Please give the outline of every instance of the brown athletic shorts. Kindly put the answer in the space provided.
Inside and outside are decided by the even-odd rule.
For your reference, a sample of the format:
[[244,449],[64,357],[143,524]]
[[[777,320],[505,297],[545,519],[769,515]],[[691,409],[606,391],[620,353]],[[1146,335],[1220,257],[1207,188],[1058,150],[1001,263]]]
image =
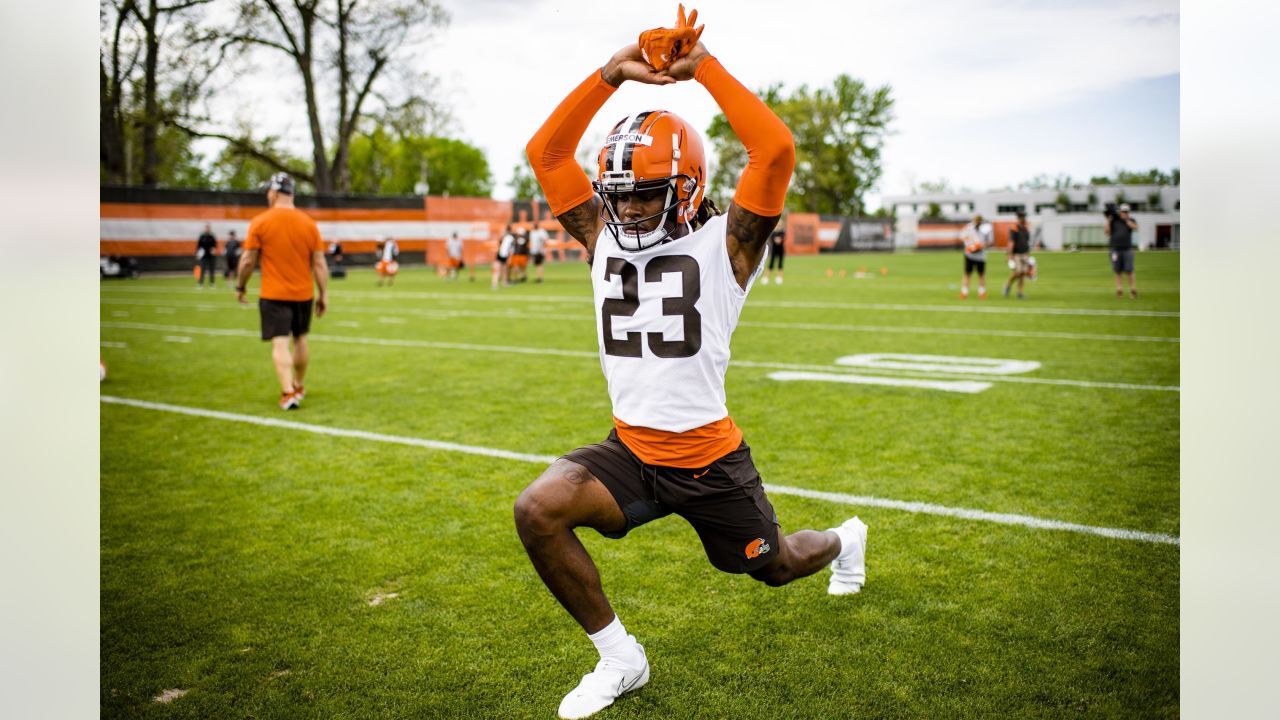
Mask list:
[[722,572],[747,573],[766,565],[778,551],[779,527],[776,513],[768,499],[746,443],[704,468],[686,469],[645,464],[632,453],[613,430],[603,442],[583,447],[564,455],[566,459],[584,466],[605,485],[626,517],[626,527],[618,533],[603,533],[606,537],[621,538],[635,527],[674,513],[688,521],[698,534],[710,563]]

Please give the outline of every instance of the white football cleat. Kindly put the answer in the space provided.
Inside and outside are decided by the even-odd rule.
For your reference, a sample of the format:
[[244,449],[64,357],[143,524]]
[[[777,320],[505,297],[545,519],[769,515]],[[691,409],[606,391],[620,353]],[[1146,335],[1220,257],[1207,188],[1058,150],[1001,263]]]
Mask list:
[[562,700],[558,710],[559,717],[568,720],[588,717],[610,705],[620,696],[644,686],[648,682],[650,675],[649,665],[643,647],[637,643],[643,665],[640,669],[628,667],[611,658],[602,659],[591,673],[584,675],[579,685]]
[[865,581],[865,561],[868,527],[855,516],[832,530],[841,538],[841,552],[831,564],[832,575],[829,582],[828,593],[832,595],[846,595],[860,592]]

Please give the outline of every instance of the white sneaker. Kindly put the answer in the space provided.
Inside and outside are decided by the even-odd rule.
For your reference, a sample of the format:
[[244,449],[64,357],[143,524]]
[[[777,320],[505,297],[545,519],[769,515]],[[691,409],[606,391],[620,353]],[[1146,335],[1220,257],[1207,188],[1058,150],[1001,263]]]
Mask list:
[[591,673],[584,675],[579,685],[562,700],[558,710],[559,717],[568,720],[587,717],[610,705],[620,696],[644,686],[648,682],[650,675],[649,665],[643,647],[637,643],[643,665],[640,669],[628,667],[611,658],[602,659]]
[[832,529],[841,539],[841,552],[831,564],[832,575],[829,582],[828,593],[832,595],[843,595],[859,593],[865,581],[865,558],[867,543],[867,525],[855,517]]
[[780,285],[783,284],[783,279],[782,277],[778,277],[777,279],[776,277],[776,284]]
[[768,285],[769,283],[769,279],[767,275],[765,275],[761,277],[761,281],[763,285]]

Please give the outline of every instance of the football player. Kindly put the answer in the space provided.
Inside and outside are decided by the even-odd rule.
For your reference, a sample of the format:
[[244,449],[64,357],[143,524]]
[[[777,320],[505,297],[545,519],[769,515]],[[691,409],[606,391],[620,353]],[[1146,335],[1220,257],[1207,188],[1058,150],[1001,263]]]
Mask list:
[[979,299],[986,299],[987,295],[985,286],[986,248],[992,245],[992,229],[990,223],[984,223],[982,215],[977,214],[971,223],[967,224],[961,231],[961,236],[964,246],[964,272],[962,279],[960,299],[967,299],[969,295],[970,277],[975,269],[979,275]]
[[[587,526],[610,538],[621,538],[638,526],[676,513],[696,529],[711,565],[727,573],[742,573],[771,586],[781,586],[831,565],[830,594],[858,593],[865,579],[866,526],[855,517],[829,531],[782,532],[742,433],[726,410],[724,381],[733,331],[782,209],[796,154],[789,129],[753,93],[733,78],[694,36],[685,55],[655,71],[636,44],[623,48],[568,95],[527,145],[528,158],[557,219],[586,249],[592,280],[601,361],[612,402],[614,427],[603,442],[577,449],[557,460],[522,492],[514,507],[516,527],[535,569],[555,597],[586,632],[600,654],[600,661],[559,704],[562,718],[585,718],[648,682],[651,670],[643,647],[626,630],[602,590],[598,569],[573,530]],[[664,86],[693,79],[708,89],[748,151],[749,159],[727,213],[721,214],[706,196],[706,161],[701,137],[689,123],[665,109],[630,114],[613,127],[597,157],[598,171],[593,183],[574,160],[574,150],[593,116],[625,80]]]
[[384,280],[388,286],[394,284],[394,279],[398,271],[398,258],[399,252],[397,243],[393,238],[388,236],[378,247],[379,259],[375,266],[378,274],[378,286],[383,286]]

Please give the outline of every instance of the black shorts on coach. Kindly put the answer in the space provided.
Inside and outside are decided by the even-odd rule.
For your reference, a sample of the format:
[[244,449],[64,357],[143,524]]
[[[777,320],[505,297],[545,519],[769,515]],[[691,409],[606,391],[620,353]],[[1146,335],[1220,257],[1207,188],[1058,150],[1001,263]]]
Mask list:
[[746,443],[704,468],[677,468],[645,464],[626,447],[614,429],[603,442],[583,447],[566,454],[564,458],[584,466],[605,485],[626,517],[626,527],[619,533],[601,533],[609,538],[621,538],[636,526],[673,514],[683,517],[697,532],[712,565],[723,572],[748,573],[767,565],[779,550],[779,527],[776,513],[768,499]]
[[985,276],[986,260],[976,260],[972,259],[966,255],[964,258],[964,274],[969,275],[976,269],[980,276]]
[[313,301],[287,301],[259,298],[259,307],[261,322],[261,340],[268,340],[278,336],[300,336],[309,333]]

